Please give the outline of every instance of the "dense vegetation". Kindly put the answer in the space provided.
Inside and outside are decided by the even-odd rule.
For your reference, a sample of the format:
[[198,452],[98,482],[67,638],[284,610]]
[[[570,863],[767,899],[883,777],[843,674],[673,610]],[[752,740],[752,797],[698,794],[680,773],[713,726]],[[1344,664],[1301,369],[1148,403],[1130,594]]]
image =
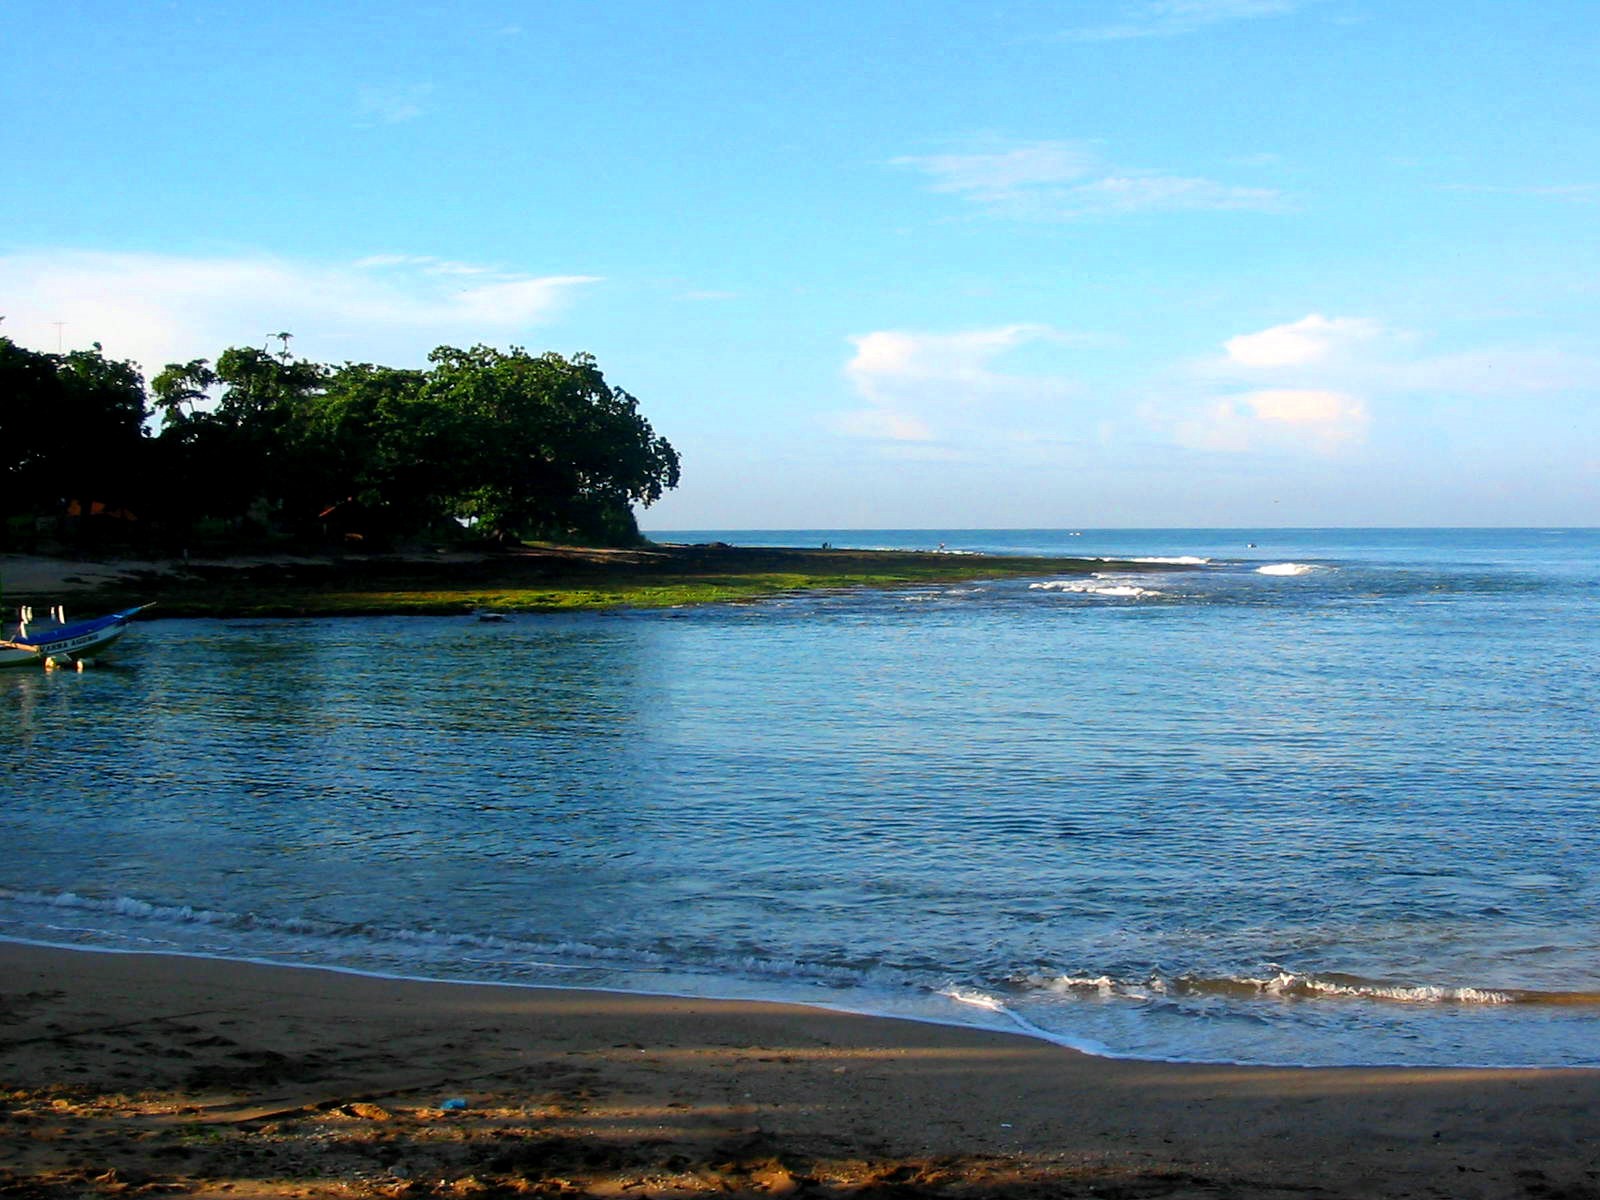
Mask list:
[[279,351],[234,347],[209,360],[170,365],[146,385],[135,365],[107,360],[99,348],[62,355],[29,351],[0,336],[0,513],[9,545],[40,536],[183,547],[197,541],[341,542],[380,546],[415,537],[477,536],[625,544],[639,540],[632,507],[649,505],[679,481],[679,456],[639,412],[634,396],[607,383],[592,356],[439,347],[426,370],[403,370],[362,363],[331,366],[295,358],[283,333]]

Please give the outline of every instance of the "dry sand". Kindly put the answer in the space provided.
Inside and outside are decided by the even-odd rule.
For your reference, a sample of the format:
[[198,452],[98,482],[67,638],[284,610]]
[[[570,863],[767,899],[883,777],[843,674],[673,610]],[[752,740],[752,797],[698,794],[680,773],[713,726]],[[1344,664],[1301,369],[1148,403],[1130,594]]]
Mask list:
[[49,597],[61,599],[122,581],[130,574],[144,570],[166,572],[171,569],[168,563],[77,560],[51,557],[3,553],[0,557],[0,583],[6,596],[14,595],[34,600]]
[[1020,1037],[777,1005],[694,1001],[605,993],[398,982],[320,971],[158,956],[61,951],[0,942],[0,1195],[410,1196],[589,1195],[1272,1197],[1600,1197],[1600,1071],[1290,1070],[1152,1064],[1101,1060]]

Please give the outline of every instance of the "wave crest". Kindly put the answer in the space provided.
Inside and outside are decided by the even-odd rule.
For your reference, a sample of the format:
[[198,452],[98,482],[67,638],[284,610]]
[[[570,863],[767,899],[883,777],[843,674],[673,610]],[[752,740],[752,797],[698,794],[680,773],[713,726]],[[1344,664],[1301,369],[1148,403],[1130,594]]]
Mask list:
[[1319,568],[1311,564],[1292,562],[1265,565],[1257,568],[1255,573],[1272,576],[1298,576],[1311,573]]
[[1185,997],[1231,999],[1279,999],[1295,1001],[1354,1000],[1415,1005],[1501,1006],[1506,1005],[1600,1005],[1600,993],[1546,991],[1514,988],[1398,983],[1337,974],[1319,975],[1280,971],[1268,977],[1182,975],[1170,977],[1153,976],[1144,980],[1123,980],[1105,976],[1026,976],[1013,981],[1020,989],[1111,999],[1148,1000],[1160,997]]
[[1029,584],[1030,590],[1048,591],[1120,598],[1137,598],[1162,594],[1159,591],[1125,583],[1116,584],[1062,580],[1051,580]]

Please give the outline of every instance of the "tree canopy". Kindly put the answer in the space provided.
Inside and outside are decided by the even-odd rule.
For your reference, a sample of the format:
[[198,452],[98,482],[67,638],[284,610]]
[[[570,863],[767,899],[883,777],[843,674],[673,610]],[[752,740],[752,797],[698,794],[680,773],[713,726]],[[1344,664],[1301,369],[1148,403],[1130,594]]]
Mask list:
[[505,540],[536,539],[624,544],[639,539],[633,506],[648,506],[679,481],[679,456],[641,414],[634,396],[607,382],[593,356],[440,346],[422,371],[355,363],[332,366],[295,358],[283,333],[281,350],[229,347],[212,360],[169,364],[146,386],[133,364],[106,360],[99,348],[64,356],[32,352],[0,336],[0,508],[12,529],[44,519],[114,511],[130,521],[117,532],[186,542],[201,526],[306,540],[359,535],[376,543],[467,528]]

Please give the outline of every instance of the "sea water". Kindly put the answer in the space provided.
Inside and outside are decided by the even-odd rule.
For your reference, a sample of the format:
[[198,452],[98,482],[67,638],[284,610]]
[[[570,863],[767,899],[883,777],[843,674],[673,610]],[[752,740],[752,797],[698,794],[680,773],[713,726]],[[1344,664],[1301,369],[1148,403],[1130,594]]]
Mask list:
[[1150,1058],[1292,1064],[1600,1065],[1600,532],[1589,530],[804,531],[656,533],[658,540],[912,548],[1145,560],[1129,571],[808,594],[734,605],[554,616],[140,622],[101,667],[82,673],[0,675],[0,937],[105,949],[170,951],[438,978],[773,998],[1028,1032],[1096,1052]]

